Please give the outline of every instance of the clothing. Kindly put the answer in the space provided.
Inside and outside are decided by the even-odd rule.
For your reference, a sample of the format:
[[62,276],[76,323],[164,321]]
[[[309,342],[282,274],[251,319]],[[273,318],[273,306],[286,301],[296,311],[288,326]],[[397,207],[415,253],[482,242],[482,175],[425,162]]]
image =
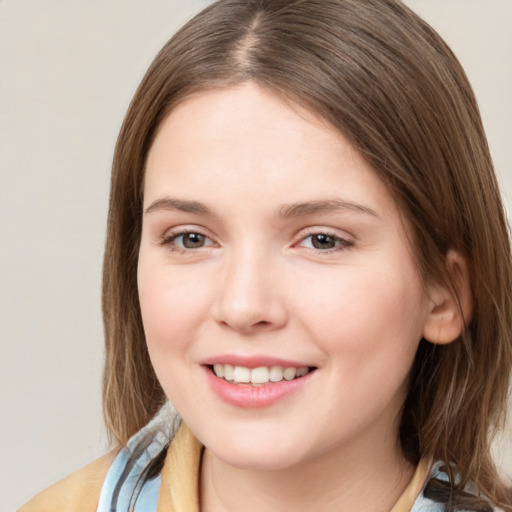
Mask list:
[[[168,449],[161,474],[145,483],[138,490],[139,478],[149,463],[165,449],[173,433],[164,432],[154,420],[137,433],[122,450],[108,454],[43,492],[21,508],[18,512],[95,512],[128,511],[134,494],[139,494],[133,508],[135,512],[199,512],[199,473],[203,447],[184,424],[179,429]],[[409,485],[390,512],[443,512],[443,506],[423,496],[424,483],[431,478],[448,479],[441,469],[440,463],[432,465],[422,462],[418,467]],[[114,501],[115,509],[111,508]]]

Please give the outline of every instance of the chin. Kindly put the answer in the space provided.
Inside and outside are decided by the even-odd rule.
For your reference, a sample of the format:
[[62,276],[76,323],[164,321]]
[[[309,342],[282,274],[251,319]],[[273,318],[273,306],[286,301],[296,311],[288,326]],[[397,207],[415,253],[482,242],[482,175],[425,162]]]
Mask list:
[[205,445],[211,452],[216,457],[231,466],[239,469],[261,471],[277,471],[289,468],[300,462],[304,454],[304,446],[299,441],[295,442],[288,436],[284,437],[271,432],[266,436],[258,435],[248,436],[236,435],[236,434],[211,437],[205,440]]
[[287,469],[297,464],[300,461],[296,454],[280,453],[275,453],[270,454],[261,452],[257,453],[252,452],[250,453],[230,450],[230,454],[211,452],[217,457],[225,463],[231,466],[242,470],[261,471],[278,471]]

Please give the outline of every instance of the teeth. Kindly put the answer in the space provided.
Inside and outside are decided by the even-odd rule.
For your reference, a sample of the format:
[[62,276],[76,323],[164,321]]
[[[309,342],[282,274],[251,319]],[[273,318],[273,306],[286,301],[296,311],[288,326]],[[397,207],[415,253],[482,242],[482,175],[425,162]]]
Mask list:
[[234,369],[233,375],[233,379],[235,382],[244,383],[249,383],[251,380],[251,370],[248,368],[237,366]]
[[216,375],[217,376],[221,378],[224,377],[224,366],[220,364],[215,364],[213,368],[214,368],[214,372]]
[[270,381],[273,382],[278,382],[282,380],[283,380],[283,368],[278,366],[273,366],[270,370]]
[[298,378],[306,375],[309,371],[308,367],[300,367],[302,368],[298,368],[296,372],[296,378]]
[[275,366],[271,367],[260,367],[251,369],[239,366],[234,366],[227,364],[214,364],[213,369],[216,376],[223,379],[231,382],[247,384],[249,383],[257,385],[266,384],[269,382],[279,382],[283,380],[288,381],[305,376],[309,373],[309,368],[305,366],[300,368]]
[[294,379],[296,375],[296,368],[290,367],[291,368],[286,368],[283,373],[283,376],[285,380],[289,381]]
[[251,370],[250,382],[254,384],[260,384],[267,383],[269,380],[269,372],[268,368],[264,367],[258,367],[260,368],[255,368]]
[[225,365],[218,365],[224,367],[223,372],[223,378],[226,380],[231,381],[233,380],[234,368],[232,365],[227,364]]

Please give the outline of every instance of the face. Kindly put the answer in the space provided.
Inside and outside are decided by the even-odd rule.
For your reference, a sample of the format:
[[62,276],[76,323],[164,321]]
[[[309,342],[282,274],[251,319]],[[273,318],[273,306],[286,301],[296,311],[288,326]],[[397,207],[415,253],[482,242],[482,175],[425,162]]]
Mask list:
[[422,281],[413,259],[400,213],[385,186],[344,138],[312,114],[282,100],[249,82],[241,86],[200,93],[182,102],[162,124],[149,154],[145,179],[143,225],[138,268],[138,284],[143,321],[150,357],[163,389],[190,428],[210,452],[227,463],[242,468],[278,469],[288,467],[332,453],[374,449],[385,444],[396,446],[397,419],[405,397],[408,376],[428,312]]

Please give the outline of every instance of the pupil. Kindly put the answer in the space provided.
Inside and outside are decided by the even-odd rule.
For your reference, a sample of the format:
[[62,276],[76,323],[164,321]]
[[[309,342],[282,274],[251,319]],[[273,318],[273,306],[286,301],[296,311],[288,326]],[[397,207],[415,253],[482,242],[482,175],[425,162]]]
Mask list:
[[318,249],[327,249],[332,248],[335,246],[335,242],[334,238],[328,235],[324,234],[313,235],[312,244],[313,246]]
[[183,245],[187,248],[197,248],[203,246],[204,242],[204,236],[200,234],[196,233],[190,233],[183,236]]

